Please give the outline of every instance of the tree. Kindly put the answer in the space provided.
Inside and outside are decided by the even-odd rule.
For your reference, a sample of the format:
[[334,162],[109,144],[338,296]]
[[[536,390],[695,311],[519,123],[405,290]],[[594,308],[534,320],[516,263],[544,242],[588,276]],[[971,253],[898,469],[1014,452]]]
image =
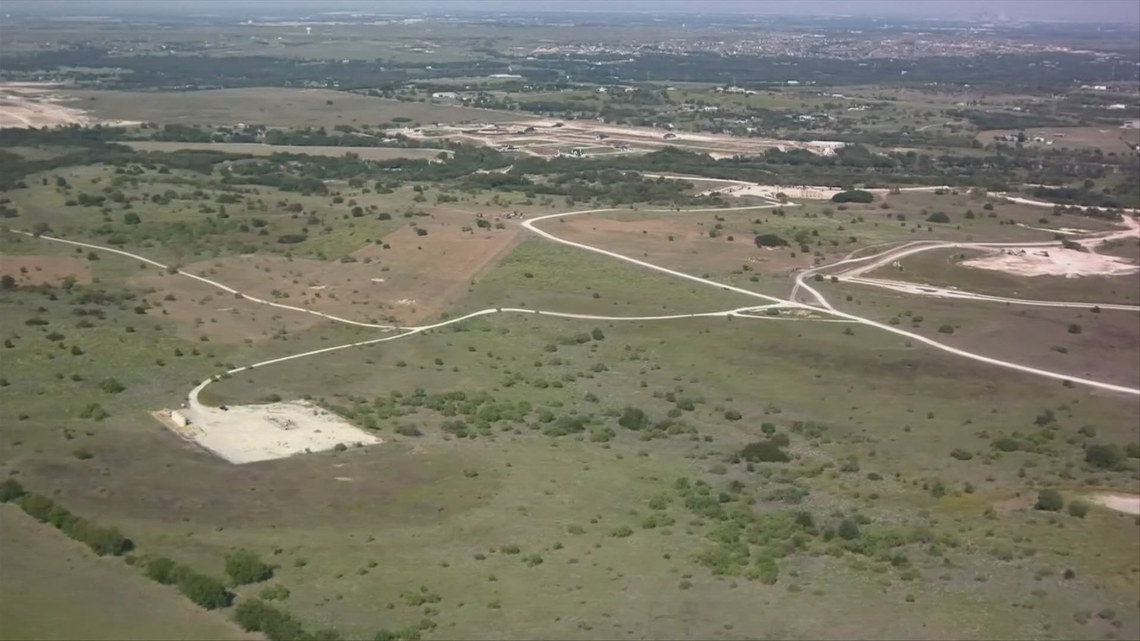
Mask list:
[[648,418],[641,409],[630,407],[624,409],[618,422],[621,427],[632,430],[640,430],[644,428],[648,425]]
[[16,288],[16,281],[14,277],[8,274],[4,274],[3,276],[0,276],[0,290],[11,290]]
[[124,224],[131,225],[137,225],[141,223],[141,220],[137,213],[129,212],[124,215],[123,220]]
[[872,193],[864,190],[850,190],[839,192],[832,196],[831,201],[838,203],[871,203],[874,198]]
[[1087,447],[1085,458],[1086,462],[1094,467],[1102,469],[1114,469],[1120,466],[1124,459],[1124,453],[1118,445],[1114,444],[1104,445],[1095,444]]
[[1051,511],[1056,512],[1061,510],[1064,505],[1063,497],[1057,490],[1051,489],[1046,489],[1039,492],[1038,499],[1035,505],[1035,509],[1045,511]]
[[261,560],[257,555],[250,551],[242,549],[236,549],[225,556],[225,571],[235,585],[243,585],[267,580],[273,576],[273,568]]
[[791,460],[787,453],[783,451],[777,442],[770,439],[763,441],[758,441],[745,445],[740,452],[740,457],[746,461],[753,462],[787,462]]
[[757,247],[778,247],[789,246],[788,241],[775,234],[760,234],[755,237],[754,242]]
[[596,341],[600,341],[605,338],[604,334],[600,328],[594,328],[591,333],[592,339]]
[[926,221],[933,223],[950,223],[950,218],[946,213],[942,212],[934,212],[927,217]]

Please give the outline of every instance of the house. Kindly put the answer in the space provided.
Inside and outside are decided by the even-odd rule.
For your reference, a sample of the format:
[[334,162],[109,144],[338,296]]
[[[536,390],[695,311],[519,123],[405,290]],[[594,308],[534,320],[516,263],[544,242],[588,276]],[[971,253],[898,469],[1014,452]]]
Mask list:
[[458,95],[454,92],[435,92],[430,95],[434,99],[455,99]]

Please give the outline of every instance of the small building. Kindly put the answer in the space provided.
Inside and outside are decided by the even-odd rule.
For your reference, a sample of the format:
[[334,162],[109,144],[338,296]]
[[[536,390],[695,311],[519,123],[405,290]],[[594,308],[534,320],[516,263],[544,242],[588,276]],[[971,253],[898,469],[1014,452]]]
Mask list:
[[171,420],[179,427],[188,427],[191,423],[190,419],[180,410],[175,410],[171,412]]

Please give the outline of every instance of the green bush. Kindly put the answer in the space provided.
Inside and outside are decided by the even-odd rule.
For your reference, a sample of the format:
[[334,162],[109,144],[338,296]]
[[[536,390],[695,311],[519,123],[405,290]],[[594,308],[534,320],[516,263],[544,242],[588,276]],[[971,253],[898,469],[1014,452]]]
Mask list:
[[933,223],[949,223],[950,219],[948,215],[942,212],[934,212],[927,217],[926,221]]
[[1124,452],[1118,445],[1114,444],[1102,445],[1097,444],[1088,446],[1086,449],[1085,461],[1094,467],[1102,469],[1116,469],[1124,462]]
[[1035,509],[1045,511],[1060,511],[1064,505],[1063,497],[1057,490],[1051,489],[1046,489],[1039,492],[1038,499],[1035,505]]
[[236,549],[227,554],[225,558],[225,571],[235,585],[242,585],[260,582],[270,579],[273,575],[273,568],[261,560],[257,555],[250,551],[242,549]]
[[275,608],[258,599],[243,599],[236,607],[234,611],[234,619],[244,630],[252,632],[262,632],[271,641],[293,641],[308,638],[300,622],[295,619],[290,615]]
[[24,496],[26,492],[20,483],[14,479],[9,478],[0,483],[0,503],[6,503],[18,500]]
[[179,592],[198,605],[208,610],[220,609],[228,606],[232,600],[232,596],[221,581],[199,573],[187,570],[180,578],[177,585]]
[[1068,504],[1068,513],[1073,516],[1079,518],[1084,518],[1090,510],[1090,506],[1087,502],[1080,500],[1074,500]]
[[837,530],[837,533],[839,537],[845,540],[850,541],[858,539],[861,533],[857,523],[852,519],[846,517],[840,524]]

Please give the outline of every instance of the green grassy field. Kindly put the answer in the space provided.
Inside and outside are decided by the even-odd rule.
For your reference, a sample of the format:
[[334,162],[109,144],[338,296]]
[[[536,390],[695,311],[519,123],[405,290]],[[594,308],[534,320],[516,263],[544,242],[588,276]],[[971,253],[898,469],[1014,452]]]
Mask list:
[[[502,313],[363,348],[348,349],[234,373],[207,387],[203,402],[234,405],[274,398],[311,400],[378,434],[383,444],[233,466],[162,428],[149,411],[177,407],[197,381],[242,365],[387,334],[323,321],[299,326],[285,310],[254,312],[250,301],[222,301],[213,288],[121,258],[3,233],[0,250],[14,257],[67,255],[86,259],[94,281],[0,290],[0,473],[132,537],[143,555],[163,555],[218,577],[232,548],[249,548],[275,566],[272,580],[236,588],[239,604],[274,587],[280,606],[313,630],[336,627],[344,638],[370,638],[382,630],[426,638],[1135,638],[1140,632],[1135,596],[1140,580],[1137,518],[1080,502],[1100,490],[1136,493],[1140,467],[1133,448],[1139,416],[1134,397],[1091,390],[965,360],[872,328],[778,317],[619,321]],[[556,211],[562,201],[528,202],[524,194],[468,192],[406,186],[384,194],[339,183],[321,197],[251,187],[221,215],[218,197],[232,192],[214,176],[84,167],[29,178],[29,188],[12,191],[18,229],[46,222],[57,234],[115,244],[158,260],[215,269],[214,256],[277,252],[274,275],[305,288],[315,276],[285,254],[323,258],[322,268],[366,247],[397,271],[438,246],[449,251],[428,269],[446,270],[470,246],[455,228],[517,208],[530,213]],[[773,268],[754,283],[733,250],[753,251],[752,233],[779,233],[794,245],[770,252],[779,267],[836,259],[866,244],[914,239],[1041,240],[1052,235],[1010,223],[1038,224],[1039,209],[986,202],[963,195],[902,194],[866,207],[815,203],[775,210],[675,213],[633,210],[541,223],[551,233],[574,227],[608,249],[651,262],[656,241],[672,248],[669,266],[770,291],[791,287],[789,275]],[[531,236],[509,219],[487,235],[520,233],[444,307],[448,315],[501,306],[622,317],[736,309],[763,302]],[[1094,360],[1131,368],[1134,315],[1073,310],[1032,312],[885,294],[827,280],[819,288],[842,309],[1011,360],[1090,370]],[[67,200],[113,186],[139,205],[67,206]],[[1044,489],[1060,489],[1068,510],[1035,510]],[[1049,224],[1089,228],[1095,221],[1047,214]],[[275,238],[306,228],[307,238],[283,249]],[[39,612],[25,608],[20,626],[39,625]],[[952,216],[949,225],[924,222],[938,209]],[[101,581],[83,574],[72,588],[86,591]],[[412,242],[377,251],[399,231]],[[0,572],[0,587],[12,593],[21,585]],[[4,508],[4,528],[24,516]],[[25,560],[20,571],[31,575],[40,561]]]
[[380,124],[401,116],[425,124],[436,122],[497,122],[518,118],[512,113],[373,98],[332,90],[271,88],[250,88],[175,92],[71,91],[66,94],[75,99],[67,105],[88,110],[97,118],[119,121],[154,122],[160,124],[234,125],[241,123],[274,126],[320,126]]
[[159,141],[137,141],[128,143],[133,148],[145,151],[161,151],[165,152],[184,149],[265,156],[277,153],[305,154],[338,157],[348,154],[353,154],[365,160],[383,160],[395,158],[408,158],[433,159],[440,155],[449,153],[437,149],[366,147],[267,145],[255,143],[190,143]]
[[[15,506],[0,506],[0,565],[3,569],[0,584],[0,638],[5,639],[240,639],[255,638],[243,632],[221,614],[201,610],[175,593],[173,589],[152,583],[117,559],[98,558],[83,546],[22,513]],[[124,616],[124,608],[129,608],[131,616]]]

